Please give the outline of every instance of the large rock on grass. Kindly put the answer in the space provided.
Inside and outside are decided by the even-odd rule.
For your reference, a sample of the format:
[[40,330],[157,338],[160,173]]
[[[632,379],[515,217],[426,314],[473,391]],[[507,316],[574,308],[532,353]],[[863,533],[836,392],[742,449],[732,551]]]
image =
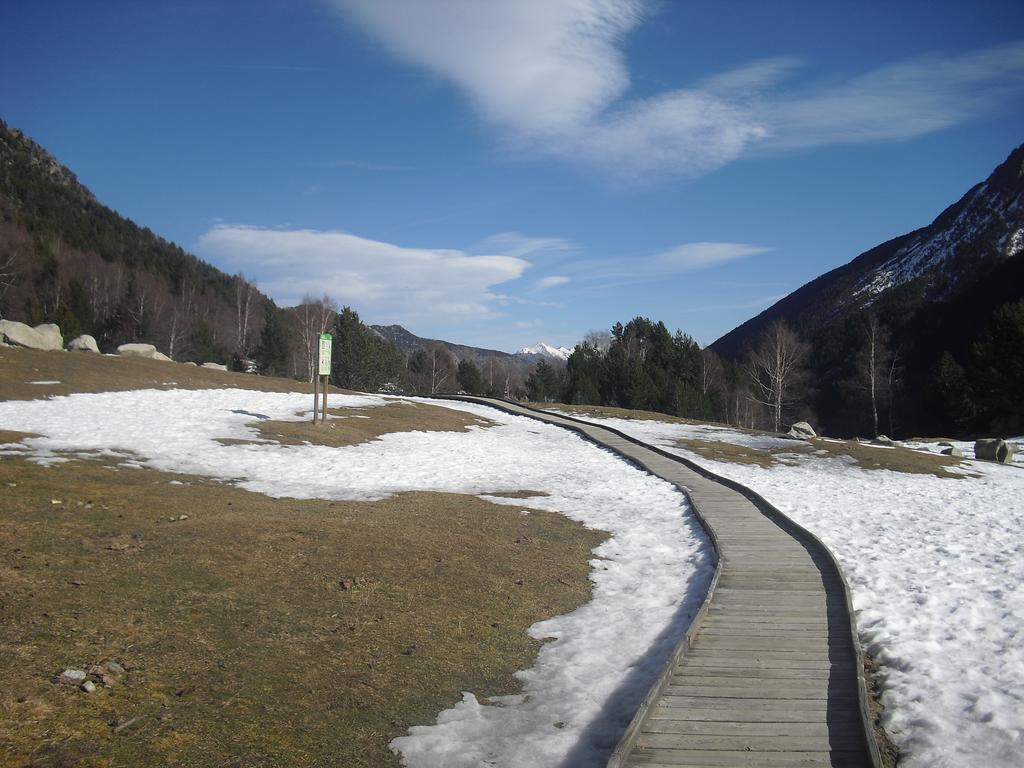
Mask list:
[[787,435],[794,438],[801,439],[809,439],[817,436],[810,424],[802,421],[792,425]]
[[117,349],[117,353],[122,356],[135,357],[165,361],[170,361],[172,359],[157,351],[154,345],[142,343],[121,344]]
[[209,362],[204,362],[201,367],[208,369],[218,370],[223,371],[227,371],[228,369],[226,365]]
[[52,324],[42,324],[33,328],[23,323],[7,320],[0,320],[0,338],[14,345],[42,351],[58,351],[63,350],[63,339],[59,326]]
[[77,351],[99,353],[99,349],[96,341],[94,337],[87,334],[83,334],[72,340],[67,346],[68,351]]
[[1013,460],[1013,456],[1016,451],[1016,446],[1000,438],[978,439],[975,444],[975,458],[983,460],[1006,464],[1011,464]]

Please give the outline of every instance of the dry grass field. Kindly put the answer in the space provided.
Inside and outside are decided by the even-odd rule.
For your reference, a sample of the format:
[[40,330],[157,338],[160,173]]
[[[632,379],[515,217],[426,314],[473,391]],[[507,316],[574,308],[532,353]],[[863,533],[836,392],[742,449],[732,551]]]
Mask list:
[[[530,667],[539,647],[525,632],[537,620],[569,611],[589,599],[588,559],[603,536],[550,512],[520,515],[518,509],[463,495],[412,492],[375,502],[301,501],[271,498],[205,479],[76,459],[49,468],[3,455],[0,468],[0,766],[397,766],[387,744],[413,724],[430,722],[469,689],[485,696],[515,691],[514,670]],[[275,391],[306,391],[302,384],[152,361],[1,348],[0,398],[9,400],[70,393],[157,387],[244,387]],[[363,412],[369,419],[340,419],[319,427],[279,422],[260,425],[265,439],[347,445],[404,430],[461,430],[478,419],[439,407],[393,405]],[[126,669],[90,693],[52,680],[66,668],[88,669],[111,659]],[[25,437],[5,431],[0,443]]]

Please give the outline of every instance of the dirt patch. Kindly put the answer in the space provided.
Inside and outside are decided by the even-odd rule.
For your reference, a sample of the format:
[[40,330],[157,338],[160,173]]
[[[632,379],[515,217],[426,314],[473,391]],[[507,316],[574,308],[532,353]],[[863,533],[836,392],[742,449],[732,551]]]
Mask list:
[[[532,407],[539,407],[543,409],[553,409],[582,418],[590,416],[597,417],[609,417],[627,420],[646,420],[693,425],[702,424],[714,424],[714,422],[699,422],[662,413],[606,406],[586,405],[577,405],[557,403],[539,404],[523,403]],[[719,426],[728,426],[723,424]]]
[[0,444],[15,443],[19,442],[27,438],[34,437],[38,437],[38,435],[31,433],[20,432],[0,429]]
[[[82,392],[101,392],[143,389],[207,389],[240,388],[271,392],[309,392],[312,407],[312,385],[292,380],[221,371],[183,364],[137,358],[101,355],[78,352],[46,352],[10,347],[0,347],[0,400],[25,400]],[[55,384],[33,384],[38,381],[59,382]]]
[[960,459],[898,446],[892,447],[873,446],[868,444],[846,441],[831,441],[818,438],[811,441],[814,449],[825,452],[831,456],[849,457],[854,459],[856,466],[864,469],[875,470],[881,469],[912,474],[930,475],[944,479],[961,479],[978,476],[972,474],[946,472],[948,468],[963,466]]
[[[496,422],[469,413],[424,403],[397,401],[369,408],[328,409],[328,421],[313,424],[311,420],[292,422],[263,420],[255,423],[262,439],[288,445],[312,444],[339,447],[364,443],[389,433],[419,431],[466,432],[469,428],[494,426]],[[231,440],[236,443],[246,441]]]
[[881,692],[878,677],[881,666],[870,654],[864,653],[864,671],[868,710],[868,715],[873,729],[874,737],[880,753],[882,768],[895,768],[899,762],[899,751],[889,737],[882,724],[884,709],[881,700]]
[[[604,536],[550,512],[521,515],[518,508],[454,494],[411,493],[372,503],[278,500],[203,479],[78,459],[46,469],[16,457],[0,457],[0,640],[4,684],[0,690],[0,765],[396,766],[387,743],[414,724],[430,723],[468,689],[486,697],[518,689],[512,671],[531,666],[539,646],[525,632],[537,620],[570,611],[590,598],[589,558]],[[67,667],[83,669],[106,659],[116,659],[128,672],[117,684],[90,694],[50,680]]]
[[780,463],[777,456],[798,453],[809,453],[811,449],[806,444],[794,441],[792,447],[788,446],[784,448],[762,449],[721,441],[692,439],[679,439],[674,442],[677,447],[693,452],[703,458],[711,460],[753,465],[768,468]]

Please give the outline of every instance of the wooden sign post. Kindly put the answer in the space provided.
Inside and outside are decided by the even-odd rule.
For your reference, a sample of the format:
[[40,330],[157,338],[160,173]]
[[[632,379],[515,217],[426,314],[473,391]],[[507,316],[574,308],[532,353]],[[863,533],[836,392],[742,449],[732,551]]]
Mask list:
[[[318,366],[314,382],[314,399],[313,422],[316,423],[318,410],[321,410],[320,422],[325,422],[327,415],[327,397],[329,378],[331,372],[332,338],[330,334],[323,333],[319,335],[318,350]],[[322,377],[322,402],[320,402],[319,389],[318,385]]]

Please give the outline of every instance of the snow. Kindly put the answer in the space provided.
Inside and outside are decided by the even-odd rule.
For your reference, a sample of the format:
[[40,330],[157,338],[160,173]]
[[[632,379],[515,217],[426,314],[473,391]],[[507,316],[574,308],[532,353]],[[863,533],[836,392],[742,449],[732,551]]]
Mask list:
[[[1004,231],[1013,225],[1020,199],[991,190],[985,182],[977,188],[952,220],[941,228],[924,230],[916,235],[882,264],[864,275],[853,288],[852,296],[866,306],[872,303],[882,293],[894,287],[907,283],[928,272],[950,269],[962,246],[990,233],[993,227]],[[1000,250],[1005,246],[1007,258],[1015,255],[1023,248],[1020,228],[1001,239]],[[947,274],[955,282],[957,275]]]
[[40,380],[38,381],[32,381],[28,383],[35,385],[58,385],[62,382],[58,380]]
[[538,344],[531,347],[523,347],[515,354],[528,357],[543,357],[565,361],[569,358],[573,350],[566,347],[554,347],[543,342],[539,342]]
[[[629,420],[588,418],[692,459],[716,473],[745,484],[816,535],[835,553],[850,584],[861,642],[880,663],[886,728],[903,754],[902,766],[1007,768],[1020,765],[1024,736],[1024,472],[1018,467],[967,460],[958,477],[947,478],[859,468],[845,458],[793,451],[776,457],[779,462],[769,468],[704,459],[677,446],[680,439],[725,441],[760,450],[798,445],[791,440],[744,433],[727,428]],[[973,443],[958,443],[968,456],[973,456]],[[939,444],[920,444],[921,448],[937,452]]]
[[[555,511],[611,534],[590,560],[594,599],[571,613],[536,623],[529,631],[533,638],[546,639],[534,667],[517,673],[523,692],[482,702],[471,692],[439,715],[435,724],[418,726],[392,743],[406,765],[414,768],[589,766],[603,763],[704,598],[713,568],[714,554],[679,491],[565,430],[474,404],[451,403],[449,407],[490,418],[497,426],[472,428],[467,432],[412,432],[389,434],[364,444],[339,448],[311,445],[288,446],[265,442],[225,445],[220,438],[257,439],[253,421],[310,418],[309,396],[236,390],[186,391],[144,391],[73,395],[42,400],[0,403],[0,429],[38,434],[2,449],[45,464],[67,460],[66,455],[114,457],[129,466],[209,476],[276,497],[370,500],[409,490],[478,494],[498,504]],[[373,407],[394,400],[380,397],[332,395],[331,408]],[[531,489],[549,494],[524,501],[501,493]]]

